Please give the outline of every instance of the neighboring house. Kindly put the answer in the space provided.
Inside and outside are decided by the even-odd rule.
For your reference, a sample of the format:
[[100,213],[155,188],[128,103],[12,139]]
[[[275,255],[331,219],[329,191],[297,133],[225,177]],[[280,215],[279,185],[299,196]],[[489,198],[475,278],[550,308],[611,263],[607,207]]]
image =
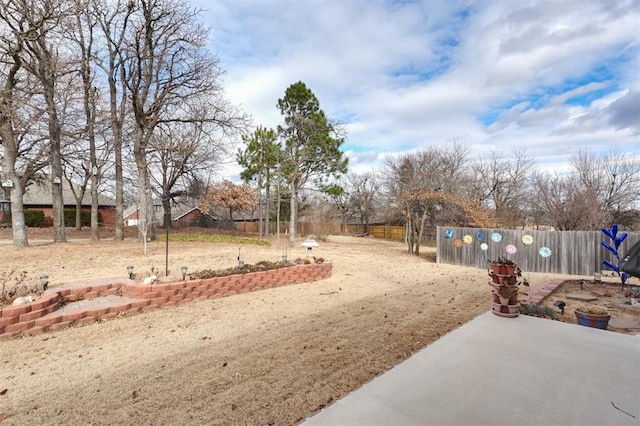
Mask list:
[[[28,186],[23,197],[24,210],[43,210],[45,218],[44,226],[51,226],[53,222],[53,213],[51,189],[51,181],[35,183]],[[102,218],[102,225],[115,226],[115,200],[109,197],[98,195],[98,209]],[[68,181],[62,180],[63,203],[65,209],[76,209],[76,200],[70,186]],[[82,211],[91,212],[91,196],[88,187],[81,202],[81,207]],[[73,184],[77,194],[80,192],[78,185]]]
[[[137,226],[139,223],[139,209],[137,203],[124,209],[123,214],[123,220],[124,226]],[[158,224],[162,224],[163,220],[163,209],[161,204],[153,203],[153,209],[152,214],[157,225]]]
[[[173,220],[176,224],[176,225],[186,227],[201,226],[206,219],[204,215],[199,207],[194,207],[174,217]],[[206,215],[207,219],[211,216]]]
[[[171,205],[171,219],[174,226],[182,226],[184,227],[199,226],[215,219],[208,215],[203,214],[198,206],[194,206],[193,203],[177,203]],[[125,226],[137,226],[139,219],[139,210],[137,204],[125,208],[123,218]],[[162,224],[164,213],[161,204],[154,204],[154,209],[155,219],[158,224]]]
[[139,222],[139,210],[137,205],[133,205],[124,209],[123,214],[123,220],[124,226],[137,226]]

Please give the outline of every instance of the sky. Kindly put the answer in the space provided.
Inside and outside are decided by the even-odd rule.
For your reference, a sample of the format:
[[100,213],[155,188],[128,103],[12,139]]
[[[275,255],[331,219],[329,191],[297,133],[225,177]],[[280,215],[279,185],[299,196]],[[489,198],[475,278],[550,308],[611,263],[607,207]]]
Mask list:
[[583,147],[598,155],[616,150],[632,156],[640,156],[640,0],[560,0],[538,1],[516,0],[490,1],[458,0],[190,0],[193,7],[203,7],[202,20],[211,30],[210,50],[216,54],[225,73],[223,83],[228,99],[252,117],[253,125],[275,128],[284,120],[275,106],[289,85],[301,80],[314,92],[327,116],[345,127],[348,135],[342,149],[349,158],[350,170],[359,173],[381,168],[385,157],[457,141],[468,145],[471,158],[479,158],[499,149],[507,154],[523,149],[541,171],[560,172],[568,169],[571,154]]

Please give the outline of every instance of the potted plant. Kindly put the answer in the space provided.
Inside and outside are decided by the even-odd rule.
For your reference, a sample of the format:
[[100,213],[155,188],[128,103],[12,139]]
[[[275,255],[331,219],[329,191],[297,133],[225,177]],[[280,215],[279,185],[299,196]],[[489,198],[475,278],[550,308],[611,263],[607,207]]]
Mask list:
[[517,264],[511,260],[498,258],[498,260],[489,260],[492,272],[495,274],[512,276],[516,275],[520,276],[519,271]]
[[579,325],[602,329],[606,330],[611,316],[607,310],[598,306],[582,306],[575,309],[574,311]]

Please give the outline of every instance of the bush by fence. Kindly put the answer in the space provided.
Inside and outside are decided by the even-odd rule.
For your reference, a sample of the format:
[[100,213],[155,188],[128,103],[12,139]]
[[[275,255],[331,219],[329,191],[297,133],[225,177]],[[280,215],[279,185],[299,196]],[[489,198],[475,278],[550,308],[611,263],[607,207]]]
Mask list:
[[[509,259],[517,263],[523,271],[593,276],[594,272],[605,270],[601,263],[603,259],[618,263],[602,245],[603,235],[601,231],[543,231],[471,228],[461,227],[446,227],[438,226],[437,231],[437,262],[482,268],[486,268],[488,260]],[[636,241],[640,240],[640,233],[630,233],[622,246],[621,253],[625,253]],[[486,244],[486,250],[482,249],[482,243]],[[507,252],[508,245],[512,253]]]

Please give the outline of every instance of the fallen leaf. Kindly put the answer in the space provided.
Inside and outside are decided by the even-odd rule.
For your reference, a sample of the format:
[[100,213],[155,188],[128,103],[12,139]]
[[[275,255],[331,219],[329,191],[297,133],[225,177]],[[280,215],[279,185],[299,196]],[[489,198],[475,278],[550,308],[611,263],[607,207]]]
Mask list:
[[6,389],[4,389],[0,391],[0,395],[5,395],[7,393],[8,389],[4,388]]
[[236,404],[232,404],[231,406],[231,410],[234,411],[237,409],[237,405]]
[[135,389],[132,393],[132,398],[135,399],[138,397],[138,393]]

